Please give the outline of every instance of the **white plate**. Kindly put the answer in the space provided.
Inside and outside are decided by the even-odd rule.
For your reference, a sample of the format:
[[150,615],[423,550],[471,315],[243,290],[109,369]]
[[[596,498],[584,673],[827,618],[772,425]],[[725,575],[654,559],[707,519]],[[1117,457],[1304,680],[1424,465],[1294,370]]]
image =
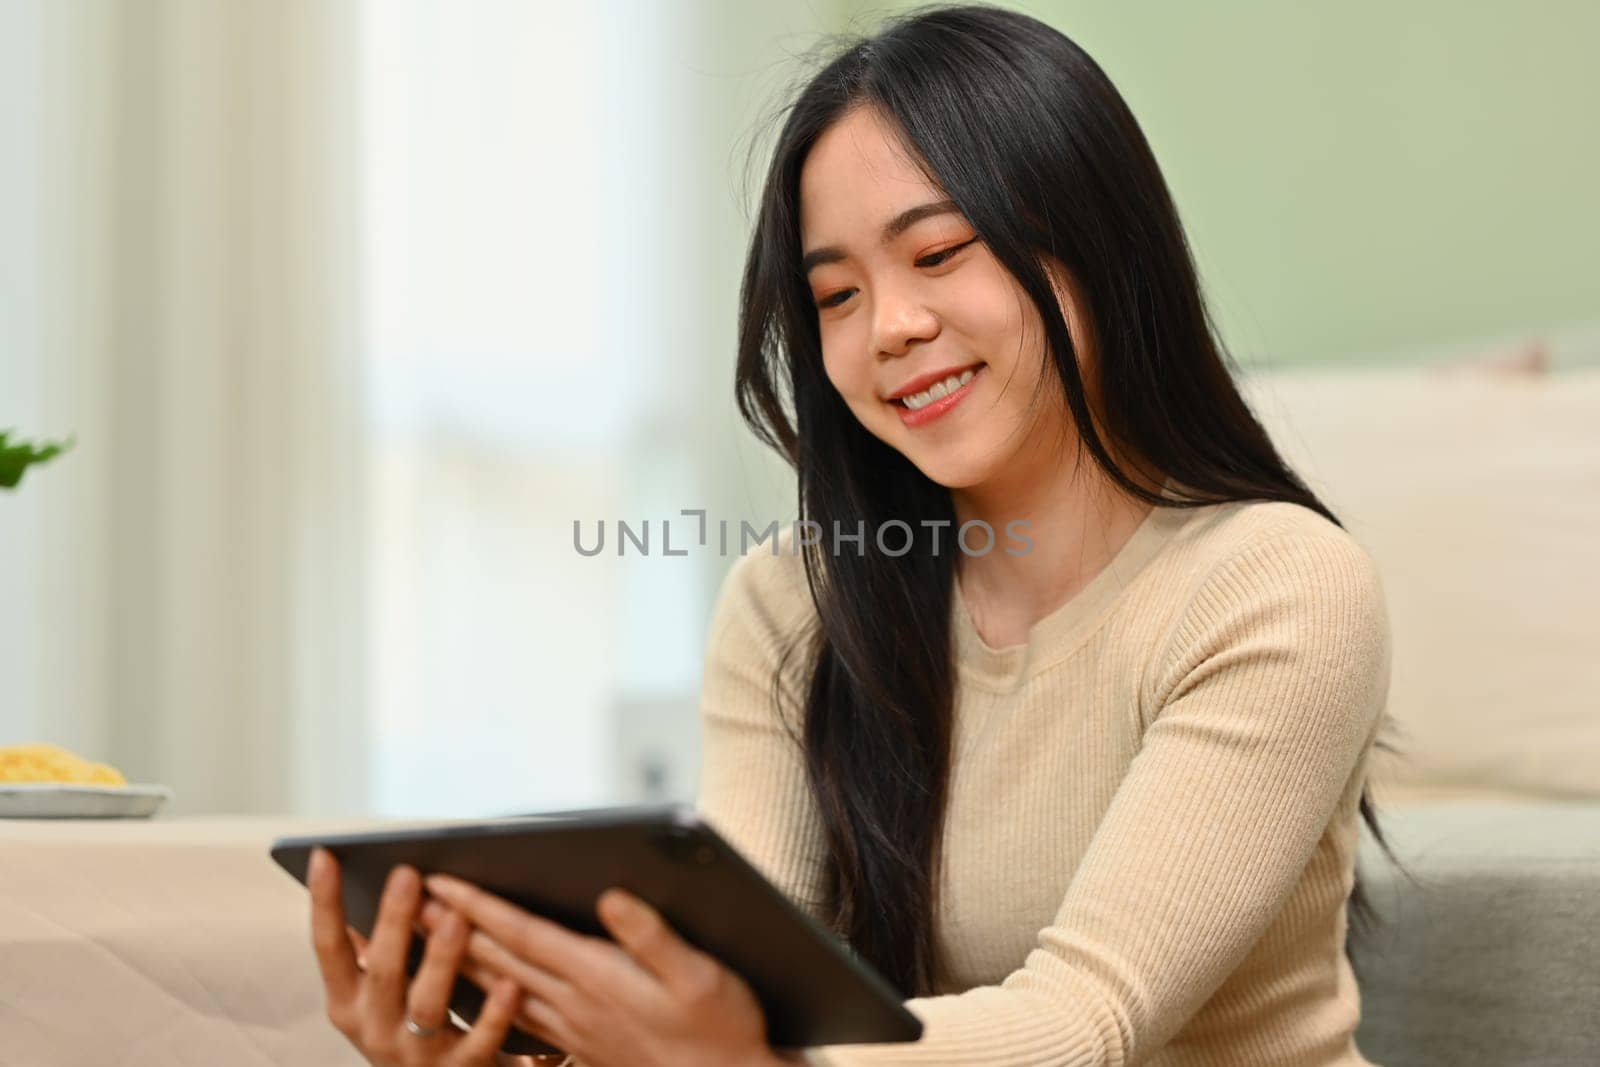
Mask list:
[[168,787],[157,785],[104,786],[55,783],[0,783],[0,818],[135,818],[152,816],[173,794]]

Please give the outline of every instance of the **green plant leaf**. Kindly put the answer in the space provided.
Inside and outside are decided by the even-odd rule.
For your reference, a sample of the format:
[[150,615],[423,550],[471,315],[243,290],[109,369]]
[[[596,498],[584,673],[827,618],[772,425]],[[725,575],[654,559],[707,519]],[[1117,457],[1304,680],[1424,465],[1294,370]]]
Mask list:
[[28,467],[46,462],[72,447],[74,441],[32,443],[19,440],[13,443],[10,439],[11,431],[0,431],[0,488],[15,489]]

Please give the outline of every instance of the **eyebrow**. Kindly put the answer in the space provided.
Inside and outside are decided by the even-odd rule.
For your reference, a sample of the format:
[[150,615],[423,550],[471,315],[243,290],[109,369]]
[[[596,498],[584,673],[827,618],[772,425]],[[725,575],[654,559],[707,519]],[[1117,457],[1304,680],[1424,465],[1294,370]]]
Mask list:
[[[888,244],[918,222],[926,218],[947,213],[961,213],[960,208],[953,200],[946,199],[913,207],[897,215],[884,226],[881,238],[882,244]],[[817,266],[840,261],[846,258],[845,250],[838,246],[824,246],[805,253],[801,261],[802,275],[807,274]]]

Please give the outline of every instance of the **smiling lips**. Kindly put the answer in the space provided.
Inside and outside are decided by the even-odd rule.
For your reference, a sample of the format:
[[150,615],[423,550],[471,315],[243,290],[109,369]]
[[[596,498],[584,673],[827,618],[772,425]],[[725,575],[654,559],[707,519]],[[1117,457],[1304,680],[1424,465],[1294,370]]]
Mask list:
[[964,399],[985,368],[982,363],[960,369],[944,371],[914,379],[888,400],[904,424],[910,427],[922,426],[949,412]]

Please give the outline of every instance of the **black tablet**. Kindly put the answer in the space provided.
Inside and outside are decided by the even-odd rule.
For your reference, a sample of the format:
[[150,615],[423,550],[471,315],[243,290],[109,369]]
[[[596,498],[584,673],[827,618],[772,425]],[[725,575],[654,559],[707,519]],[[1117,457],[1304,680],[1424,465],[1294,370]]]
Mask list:
[[[610,886],[625,888],[654,906],[681,937],[723,962],[751,986],[765,1011],[770,1045],[779,1049],[835,1044],[915,1041],[923,1026],[901,1003],[902,998],[875,970],[782,894],[690,808],[674,806],[566,811],[418,828],[281,838],[270,847],[273,859],[304,884],[312,848],[326,846],[341,863],[346,922],[370,937],[384,883],[391,868],[404,862],[424,873],[448,873],[579,932],[608,937],[594,910],[598,896]],[[451,998],[451,1010],[466,1023],[475,1019],[485,1000],[480,988],[460,977]],[[512,1054],[556,1051],[540,1039],[513,1028],[502,1048]],[[422,959],[424,938],[414,937],[407,969],[414,973]]]

